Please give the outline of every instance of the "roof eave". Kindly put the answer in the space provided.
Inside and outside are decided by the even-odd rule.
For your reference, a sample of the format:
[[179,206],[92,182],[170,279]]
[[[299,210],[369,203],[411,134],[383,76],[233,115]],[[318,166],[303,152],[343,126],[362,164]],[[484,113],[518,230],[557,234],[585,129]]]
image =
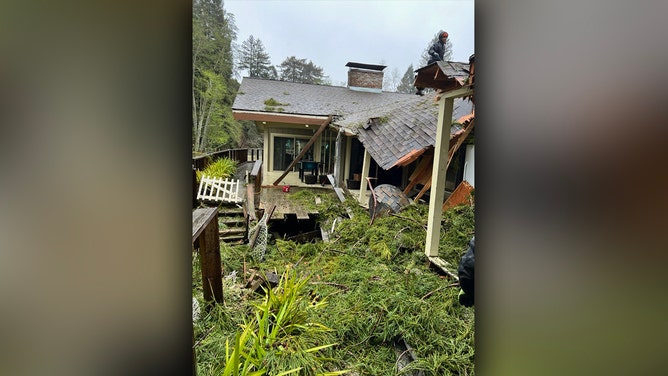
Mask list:
[[329,122],[330,118],[329,116],[312,115],[292,114],[268,112],[253,111],[235,110],[233,108],[233,116],[235,120],[242,120],[259,121],[272,122],[296,124],[306,124],[321,125]]

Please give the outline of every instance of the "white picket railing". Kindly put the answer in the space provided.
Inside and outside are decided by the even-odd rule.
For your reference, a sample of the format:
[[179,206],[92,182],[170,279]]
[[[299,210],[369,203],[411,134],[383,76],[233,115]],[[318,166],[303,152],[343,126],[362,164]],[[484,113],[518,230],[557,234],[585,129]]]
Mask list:
[[232,202],[237,203],[243,201],[243,193],[240,188],[241,186],[241,181],[237,179],[230,180],[206,176],[202,176],[199,186],[197,195],[197,199],[202,200]]

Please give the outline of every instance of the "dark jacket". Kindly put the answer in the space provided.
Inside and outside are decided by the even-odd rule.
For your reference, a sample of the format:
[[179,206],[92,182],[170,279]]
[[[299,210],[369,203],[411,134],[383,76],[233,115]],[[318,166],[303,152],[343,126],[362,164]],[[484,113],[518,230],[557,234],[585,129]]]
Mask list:
[[460,304],[469,307],[474,306],[474,264],[475,260],[474,253],[474,244],[475,236],[470,240],[467,252],[462,257],[458,269],[459,284],[464,294],[460,294],[459,299]]
[[429,56],[428,65],[434,62],[438,61],[442,61],[444,56],[445,50],[445,43],[442,42],[442,39],[439,34],[438,40],[429,48],[428,52]]

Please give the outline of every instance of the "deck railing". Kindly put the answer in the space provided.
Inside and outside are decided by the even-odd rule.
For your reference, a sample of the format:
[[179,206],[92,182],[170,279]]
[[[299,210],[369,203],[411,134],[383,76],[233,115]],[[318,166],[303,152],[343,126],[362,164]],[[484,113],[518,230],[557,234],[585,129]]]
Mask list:
[[[210,164],[221,158],[227,158],[235,161],[239,163],[258,161],[262,161],[263,152],[263,148],[241,148],[237,149],[229,149],[210,153],[192,158],[193,192],[193,207],[197,207],[197,199],[196,199],[198,188],[195,172],[197,170],[203,170]],[[261,175],[260,177],[260,183],[261,181]]]

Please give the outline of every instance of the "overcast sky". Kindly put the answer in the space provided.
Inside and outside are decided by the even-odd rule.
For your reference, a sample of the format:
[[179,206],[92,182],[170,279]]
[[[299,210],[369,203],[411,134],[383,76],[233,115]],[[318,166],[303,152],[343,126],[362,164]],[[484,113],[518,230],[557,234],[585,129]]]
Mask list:
[[375,1],[369,0],[356,1],[350,0],[329,1],[325,0],[224,0],[224,7],[228,13],[234,14],[238,33],[237,42],[238,46],[251,35],[261,40],[271,59],[271,64],[276,66],[290,56],[312,60],[314,64],[321,67],[334,85],[345,85],[348,68],[344,66],[349,61],[363,63],[386,65],[385,74],[391,74],[396,67],[401,77],[411,63],[416,70],[423,50],[440,29],[448,31],[453,47],[453,60],[467,62],[470,55],[474,53],[474,1],[464,0],[445,1],[441,0],[424,1],[396,0]]

